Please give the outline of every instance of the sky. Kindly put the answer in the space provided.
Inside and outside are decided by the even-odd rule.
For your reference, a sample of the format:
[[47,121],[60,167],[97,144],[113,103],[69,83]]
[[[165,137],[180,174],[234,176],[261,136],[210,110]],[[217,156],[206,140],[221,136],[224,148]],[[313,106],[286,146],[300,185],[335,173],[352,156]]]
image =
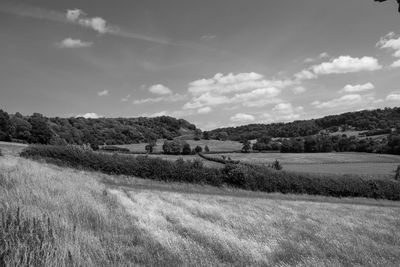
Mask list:
[[67,0],[12,0],[0,0],[0,108],[10,113],[19,112],[26,115],[38,112],[50,117],[130,117],[167,115],[188,120],[204,130],[253,123],[287,122],[358,110],[400,106],[400,18],[395,1],[380,3],[363,0],[301,0],[250,0],[157,0],[136,1],[128,0]]

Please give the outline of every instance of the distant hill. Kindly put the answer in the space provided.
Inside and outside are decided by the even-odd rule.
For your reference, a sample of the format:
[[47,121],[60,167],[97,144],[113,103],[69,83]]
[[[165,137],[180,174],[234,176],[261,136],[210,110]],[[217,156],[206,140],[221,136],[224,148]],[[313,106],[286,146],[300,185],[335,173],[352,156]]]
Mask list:
[[48,118],[35,112],[32,116],[24,116],[19,113],[13,114],[8,114],[0,109],[0,141],[13,141],[27,143],[58,144],[94,144],[99,145],[106,144],[110,145],[139,143],[162,138],[169,139],[177,137],[183,134],[187,135],[196,133],[196,126],[183,119],[178,119],[166,116],[151,118],[142,117],[136,118],[108,118],[88,119],[81,117],[61,118],[57,117],[53,118]]
[[218,128],[204,133],[211,139],[229,140],[238,141],[244,138],[250,140],[259,138],[263,136],[280,137],[296,137],[313,135],[325,130],[331,132],[336,132],[340,130],[344,131],[350,129],[358,131],[370,131],[371,133],[375,131],[388,132],[393,128],[400,128],[400,106],[394,108],[390,108],[371,110],[366,110],[354,112],[349,112],[338,115],[332,115],[317,119],[305,120],[297,121],[286,123],[258,124],[252,124],[235,127]]

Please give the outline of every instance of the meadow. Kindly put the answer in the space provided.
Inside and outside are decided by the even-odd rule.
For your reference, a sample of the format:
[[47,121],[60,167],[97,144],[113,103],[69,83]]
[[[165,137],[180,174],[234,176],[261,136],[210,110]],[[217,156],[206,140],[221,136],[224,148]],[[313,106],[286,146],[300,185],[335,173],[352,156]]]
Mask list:
[[[211,156],[218,157],[224,156],[229,157],[233,160],[239,160],[242,162],[254,164],[268,164],[278,159],[283,166],[284,170],[302,173],[327,174],[354,174],[368,176],[373,176],[378,178],[387,179],[393,178],[395,170],[400,163],[400,156],[396,155],[391,155],[367,153],[343,152],[335,153],[218,153]],[[191,155],[185,156],[181,155],[177,156],[173,155],[152,155],[150,156],[164,159],[173,160],[180,158],[187,160],[199,159],[207,166],[212,167],[221,167],[223,165],[205,160],[196,155]]]
[[[42,222],[46,233],[45,246],[34,246],[28,237],[35,233],[24,227],[0,228],[0,265],[23,265],[29,261],[41,266],[108,266],[112,265],[191,266],[245,265],[266,266],[398,266],[400,259],[398,251],[400,239],[400,202],[359,198],[338,198],[256,193],[245,191],[179,183],[166,183],[123,176],[108,175],[95,172],[76,170],[7,155],[0,158],[0,204],[1,216],[15,217],[14,222],[22,225],[33,218]],[[130,184],[120,185],[125,180],[129,180]],[[14,245],[10,251],[6,245]]]

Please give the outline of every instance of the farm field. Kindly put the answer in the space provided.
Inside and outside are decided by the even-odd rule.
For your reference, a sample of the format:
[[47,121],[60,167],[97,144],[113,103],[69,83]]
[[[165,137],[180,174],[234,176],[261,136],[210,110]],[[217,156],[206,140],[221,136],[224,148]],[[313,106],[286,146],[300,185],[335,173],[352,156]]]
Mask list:
[[[240,151],[243,145],[241,143],[233,141],[206,140],[203,139],[198,141],[190,140],[185,140],[191,147],[193,150],[196,146],[200,146],[204,149],[207,144],[211,152],[226,151]],[[146,152],[145,147],[148,144],[144,143],[139,144],[119,145],[117,146],[127,148],[133,152],[137,152],[141,153]],[[154,152],[162,152],[162,147],[164,143],[165,139],[159,139],[158,141],[157,139],[157,144],[153,149]]]
[[[371,175],[375,175],[392,178],[395,170],[400,163],[400,156],[396,155],[389,155],[365,153],[342,152],[344,153],[250,153],[246,154],[242,153],[234,153],[214,154],[213,157],[219,157],[223,155],[232,159],[254,164],[267,164],[273,162],[276,158],[282,164],[285,170],[298,172],[317,173],[350,174]],[[150,155],[153,157],[159,157],[165,159],[175,160],[181,158],[188,160],[197,159],[203,161],[205,165],[212,167],[220,167],[221,165],[217,163],[204,160],[198,156],[193,155],[185,156],[163,155]]]
[[[400,222],[400,203],[391,201],[367,199],[339,199],[335,198],[256,193],[248,192],[244,196],[241,191],[218,189],[211,191],[211,187],[195,185],[169,184],[132,178],[133,182],[128,187],[102,182],[129,178],[64,168],[7,155],[0,158],[0,214],[11,213],[19,206],[23,219],[49,217],[56,241],[47,249],[51,252],[44,263],[48,266],[59,266],[66,262],[83,266],[126,265],[188,266],[245,265],[308,266],[397,266],[400,261],[398,251],[400,236],[398,229]],[[18,248],[23,249],[25,244],[21,243]]]

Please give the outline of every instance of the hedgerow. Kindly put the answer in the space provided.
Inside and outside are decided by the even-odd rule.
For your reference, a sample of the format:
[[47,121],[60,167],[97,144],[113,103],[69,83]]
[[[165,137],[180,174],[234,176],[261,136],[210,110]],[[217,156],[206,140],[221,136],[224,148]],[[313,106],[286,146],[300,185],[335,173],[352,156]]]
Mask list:
[[95,152],[71,146],[30,146],[22,152],[21,156],[32,158],[42,158],[48,161],[59,164],[99,171],[109,174],[137,176],[137,177],[167,181],[207,184],[217,186],[226,185],[243,189],[256,191],[319,195],[339,197],[356,197],[379,198],[393,200],[400,200],[400,182],[393,180],[364,180],[355,175],[327,175],[305,174],[274,170],[265,166],[227,163],[222,170],[206,167],[199,161],[185,161],[181,158],[175,162],[146,156],[136,156]]

